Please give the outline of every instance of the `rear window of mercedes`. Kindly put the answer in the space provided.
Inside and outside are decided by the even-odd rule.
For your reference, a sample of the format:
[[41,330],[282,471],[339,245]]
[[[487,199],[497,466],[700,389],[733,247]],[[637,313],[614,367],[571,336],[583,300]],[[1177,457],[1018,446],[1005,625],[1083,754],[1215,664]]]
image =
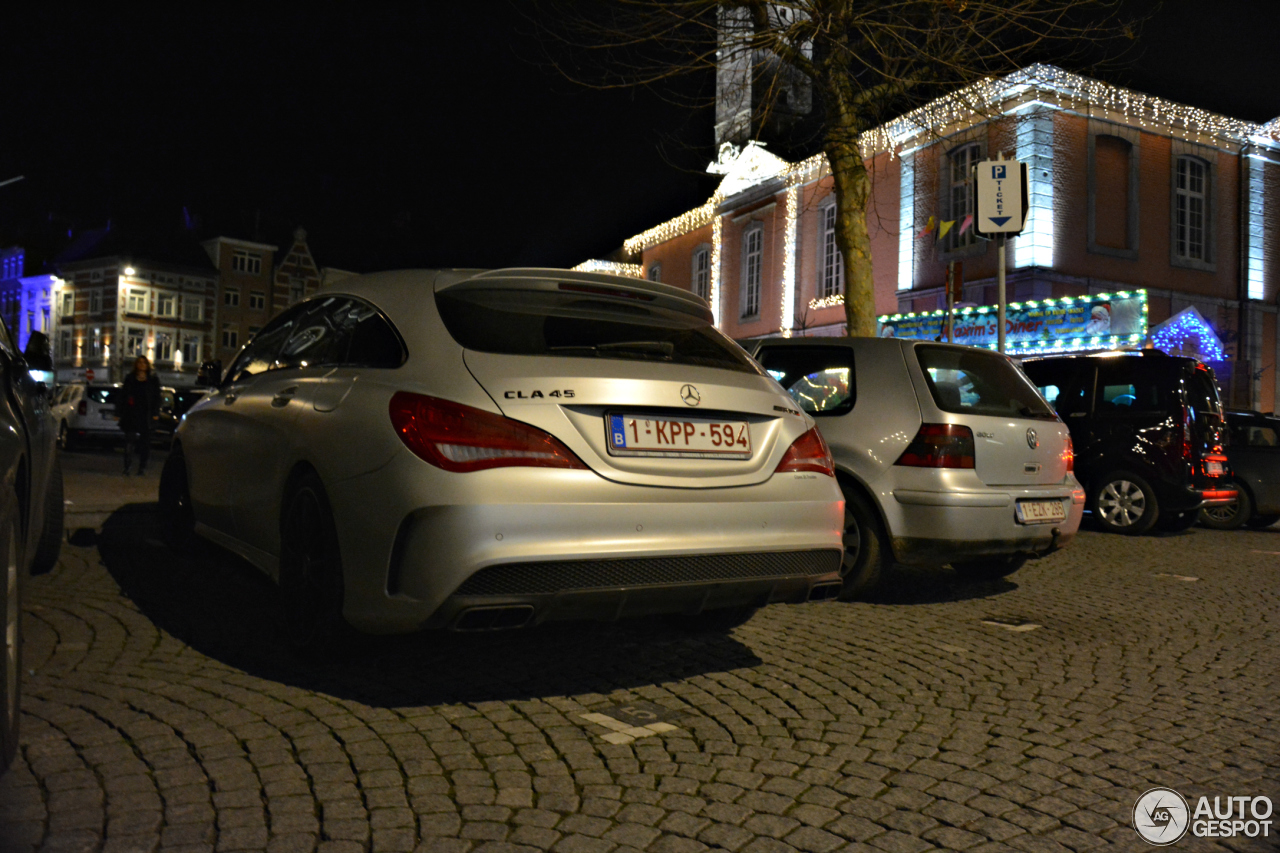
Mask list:
[[115,405],[120,389],[111,387],[89,387],[85,389],[84,397],[97,403]]
[[711,367],[758,374],[760,369],[737,345],[702,318],[661,306],[574,292],[472,287],[442,291],[435,296],[443,321],[451,336],[466,349],[498,354],[619,359]]
[[949,347],[922,345],[914,349],[936,405],[942,410],[955,413],[987,416],[1056,419],[1056,415],[1022,371],[1006,358],[998,354],[977,349],[961,349]]

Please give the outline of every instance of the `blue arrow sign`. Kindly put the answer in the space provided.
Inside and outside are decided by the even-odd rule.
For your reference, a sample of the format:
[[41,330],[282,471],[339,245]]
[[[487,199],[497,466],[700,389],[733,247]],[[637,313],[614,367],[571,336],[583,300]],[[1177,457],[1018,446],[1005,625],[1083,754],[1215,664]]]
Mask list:
[[1001,226],[1010,220],[1012,217],[988,217],[991,222],[997,226]]

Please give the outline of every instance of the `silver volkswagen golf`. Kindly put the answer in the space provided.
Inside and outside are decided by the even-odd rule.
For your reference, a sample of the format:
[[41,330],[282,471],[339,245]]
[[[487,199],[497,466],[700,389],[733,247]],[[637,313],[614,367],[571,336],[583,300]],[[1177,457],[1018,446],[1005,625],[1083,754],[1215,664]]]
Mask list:
[[986,349],[910,340],[866,338],[765,339],[752,344],[755,357],[789,392],[798,406],[814,416],[831,448],[847,503],[843,599],[871,592],[894,563],[928,566],[951,565],[960,575],[995,579],[1015,572],[1030,558],[1051,553],[1074,539],[1081,522],[1085,494],[1072,473],[1074,457],[1069,431],[1011,359]]
[[842,557],[843,501],[828,450],[810,417],[734,343],[714,328],[705,302],[678,288],[624,278],[559,270],[512,269],[493,271],[399,271],[353,278],[278,315],[242,350],[212,393],[187,412],[162,476],[160,500],[167,531],[179,543],[199,534],[241,555],[280,582],[290,641],[301,647],[323,645],[347,625],[372,633],[410,632],[421,628],[495,629],[569,618],[609,619],[640,614],[705,614],[726,624],[763,604],[835,597]]

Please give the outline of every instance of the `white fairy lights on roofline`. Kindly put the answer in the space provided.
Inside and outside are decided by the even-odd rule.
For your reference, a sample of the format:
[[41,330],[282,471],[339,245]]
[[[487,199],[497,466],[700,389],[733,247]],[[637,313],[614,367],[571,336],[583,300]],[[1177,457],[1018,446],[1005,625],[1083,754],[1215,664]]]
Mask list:
[[[972,124],[992,118],[1010,100],[1009,109],[1024,109],[1033,102],[1049,110],[1104,110],[1119,114],[1148,130],[1183,137],[1211,136],[1233,144],[1256,144],[1280,149],[1280,117],[1263,125],[1221,115],[1074,74],[1051,65],[1036,64],[999,78],[987,78],[933,101],[894,120],[863,133],[859,141],[865,158],[884,151],[892,155],[920,136],[933,137],[953,126]],[[715,218],[723,197],[718,191],[705,204],[624,241],[624,250],[631,255],[702,227]],[[805,184],[830,174],[825,155],[820,153],[798,163],[790,164],[781,175],[764,173],[756,183],[781,178],[786,187]]]
[[624,263],[593,259],[583,262],[573,267],[574,271],[595,272],[600,272],[634,278],[643,278],[643,268],[641,264]]

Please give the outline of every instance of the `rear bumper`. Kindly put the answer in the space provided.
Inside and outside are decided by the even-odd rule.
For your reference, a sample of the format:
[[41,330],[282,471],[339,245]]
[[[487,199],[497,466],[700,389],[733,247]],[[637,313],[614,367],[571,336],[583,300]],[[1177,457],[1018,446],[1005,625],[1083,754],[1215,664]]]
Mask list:
[[[901,563],[913,565],[940,565],[963,559],[1020,554],[1042,556],[1065,546],[1075,537],[1081,522],[1085,500],[1084,490],[1077,486],[1064,484],[1050,488],[1030,488],[934,491],[915,489],[894,489],[884,506],[895,558]],[[1055,522],[1030,524],[1017,521],[1017,503],[1026,500],[1062,502],[1064,519]]]
[[1163,499],[1161,503],[1161,510],[1180,512],[1197,511],[1204,508],[1226,505],[1236,499],[1238,490],[1224,477],[1222,483],[1182,489]]
[[[813,597],[832,597],[838,589],[842,552],[835,550],[747,554],[691,555],[673,558],[553,562],[495,565],[474,574],[435,611],[423,627],[438,629],[475,630],[524,626],[555,620],[578,619],[607,620],[657,614],[693,614],[730,606],[761,606],[773,603],[802,603]],[[681,583],[655,583],[658,579],[684,576],[692,580]]]

